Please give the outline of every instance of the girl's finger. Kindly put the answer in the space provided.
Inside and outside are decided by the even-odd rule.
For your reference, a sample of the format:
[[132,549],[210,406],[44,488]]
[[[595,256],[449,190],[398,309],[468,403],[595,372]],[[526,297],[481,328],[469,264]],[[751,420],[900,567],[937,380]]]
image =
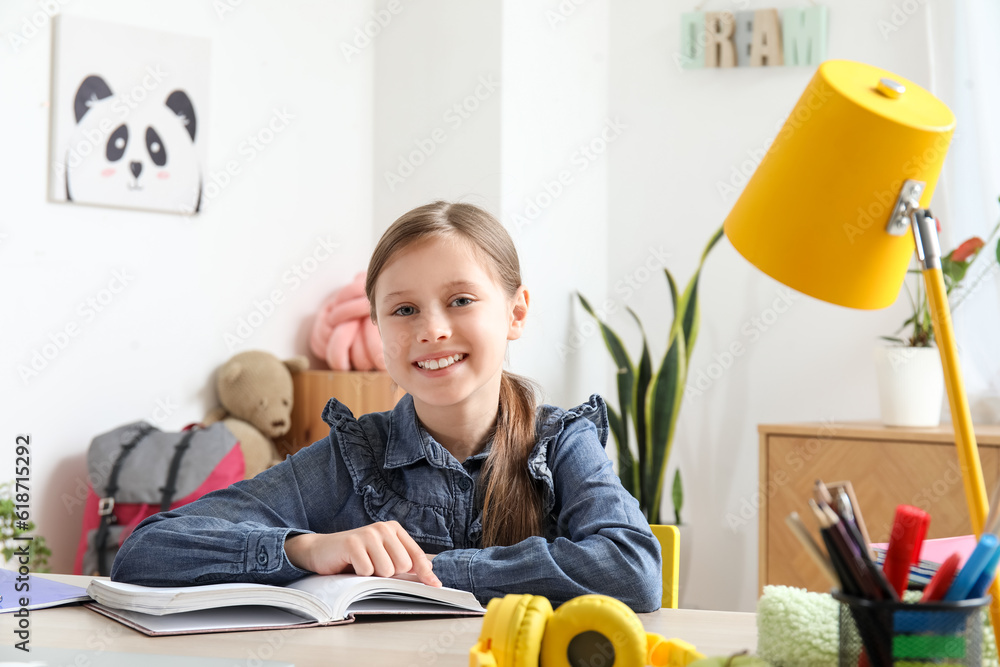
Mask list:
[[413,559],[397,533],[394,533],[384,541],[384,546],[387,553],[392,562],[394,571],[387,576],[410,571],[413,565]]
[[393,561],[388,551],[384,540],[372,540],[367,547],[367,555],[373,567],[373,572],[374,576],[385,577],[390,577],[397,571]]
[[400,527],[397,531],[401,542],[410,556],[412,563],[412,567],[411,571],[416,575],[421,582],[432,586],[439,587],[443,585],[433,572],[432,566],[430,562],[419,546],[405,530]]
[[356,574],[363,576],[373,576],[374,572],[374,566],[370,557],[367,551],[363,549],[350,553],[350,562]]

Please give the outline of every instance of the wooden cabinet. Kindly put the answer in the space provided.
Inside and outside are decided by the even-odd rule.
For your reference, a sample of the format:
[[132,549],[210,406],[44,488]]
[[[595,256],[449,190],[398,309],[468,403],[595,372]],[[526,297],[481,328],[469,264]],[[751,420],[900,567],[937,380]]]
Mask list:
[[352,371],[307,370],[291,374],[294,388],[290,430],[285,436],[277,440],[276,444],[282,456],[292,454],[329,434],[329,427],[322,419],[323,410],[330,398],[335,397],[358,417],[363,414],[391,410],[405,392],[395,387],[387,373],[375,371]]
[[[787,515],[796,510],[821,544],[815,520],[807,504],[816,478],[826,482],[851,481],[872,541],[887,543],[896,506],[903,503],[917,506],[932,515],[927,538],[948,537],[972,533],[951,424],[933,428],[894,428],[875,423],[804,423],[759,426],[760,446],[759,495],[749,507],[759,506],[759,588],[771,584],[803,587],[815,591],[829,591],[829,583],[784,522]],[[992,495],[1000,472],[1000,426],[977,426],[976,433],[987,492]]]

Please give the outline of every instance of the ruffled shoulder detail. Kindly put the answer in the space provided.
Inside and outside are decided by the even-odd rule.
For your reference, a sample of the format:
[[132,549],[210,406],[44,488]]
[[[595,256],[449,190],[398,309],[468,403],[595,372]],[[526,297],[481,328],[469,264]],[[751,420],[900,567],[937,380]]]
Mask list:
[[335,398],[330,398],[324,408],[322,415],[323,421],[332,427],[339,421],[345,419],[354,420],[354,416],[349,408]]
[[598,436],[602,446],[606,447],[609,429],[606,404],[598,394],[592,394],[587,402],[570,409],[564,409],[549,405],[539,406],[536,417],[536,428],[537,442],[529,456],[528,465],[530,474],[543,484],[543,512],[548,515],[555,506],[555,494],[552,473],[548,465],[548,456],[550,447],[560,436],[568,425],[579,419],[587,419],[597,427]]
[[606,447],[609,433],[609,426],[606,403],[600,395],[592,394],[586,402],[568,410],[549,405],[544,405],[539,407],[536,423],[536,428],[540,439],[552,434],[558,435],[569,424],[578,418],[585,418],[594,423],[602,446]]
[[446,508],[415,503],[392,488],[391,477],[399,473],[391,469],[384,468],[385,448],[388,435],[388,413],[376,413],[365,415],[358,421],[347,407],[331,398],[324,411],[323,418],[337,434],[336,442],[351,478],[355,492],[361,495],[366,512],[373,521],[398,521],[420,545],[434,545],[446,549],[454,546],[449,530]]

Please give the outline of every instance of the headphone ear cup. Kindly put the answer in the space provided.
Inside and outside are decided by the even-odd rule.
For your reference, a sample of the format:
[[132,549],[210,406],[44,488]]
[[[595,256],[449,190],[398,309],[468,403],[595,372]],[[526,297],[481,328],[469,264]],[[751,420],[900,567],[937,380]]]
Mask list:
[[548,599],[542,596],[527,596],[532,598],[528,603],[515,638],[512,667],[538,667],[542,644],[548,623],[554,614]]
[[499,667],[538,667],[541,642],[548,621],[552,614],[552,608],[547,599],[541,596],[508,594],[503,598],[493,598],[488,604],[479,640],[470,652],[470,665],[495,665]]
[[[566,602],[557,609],[549,623],[542,644],[540,667],[576,667],[580,665],[595,665],[599,655],[604,659],[599,663],[609,667],[622,667],[646,664],[647,643],[645,630],[635,613],[624,603],[604,595],[584,595]],[[597,633],[608,641],[597,643],[588,640],[601,638],[594,635],[580,637],[588,632]]]

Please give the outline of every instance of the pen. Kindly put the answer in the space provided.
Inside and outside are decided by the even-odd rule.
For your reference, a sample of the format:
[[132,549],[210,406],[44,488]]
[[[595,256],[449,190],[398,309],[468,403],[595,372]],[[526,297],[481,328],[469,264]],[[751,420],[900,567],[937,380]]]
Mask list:
[[820,527],[820,534],[825,544],[830,561],[840,583],[840,590],[849,595],[861,597],[863,595],[856,580],[848,569],[829,529],[829,520],[813,499],[809,499],[808,503],[815,516]]
[[830,524],[830,529],[835,535],[835,541],[844,554],[844,560],[858,583],[859,589],[864,597],[877,600],[887,599],[898,600],[889,584],[882,578],[877,575],[878,569],[868,558],[862,546],[855,541],[844,523],[837,514],[827,503],[823,502],[819,506],[826,516]]
[[961,559],[957,552],[952,554],[941,564],[929,583],[924,590],[920,602],[932,602],[942,600],[947,591],[950,587],[958,571],[958,566]]
[[846,490],[842,488],[838,488],[834,500],[834,508],[838,513],[847,526],[850,533],[864,553],[868,556],[869,560],[873,560],[874,556],[869,543],[861,530],[854,512],[854,509]]
[[971,599],[980,598],[986,595],[987,590],[995,577],[998,564],[1000,564],[1000,548],[998,548],[979,577],[967,596],[967,599]]
[[[826,512],[811,497],[808,502],[821,527],[820,531],[829,552],[830,559],[842,582],[841,590],[849,596],[873,599],[882,599],[879,589],[873,582],[867,570],[860,561],[860,553],[857,558],[851,548],[851,541],[834,511],[824,502]],[[858,632],[867,651],[875,656],[875,663],[881,665],[892,665],[892,657],[882,639],[889,632],[879,618],[873,616],[870,610],[852,605],[850,612],[855,621]],[[862,659],[868,661],[867,654],[862,653]]]
[[1000,545],[1000,540],[994,535],[990,533],[984,533],[966,562],[945,595],[944,601],[955,601],[967,599],[973,588],[985,571]]
[[907,588],[910,566],[919,561],[920,548],[927,530],[930,518],[928,514],[918,508],[907,505],[899,505],[896,509],[892,530],[883,565],[884,575],[899,597]]

